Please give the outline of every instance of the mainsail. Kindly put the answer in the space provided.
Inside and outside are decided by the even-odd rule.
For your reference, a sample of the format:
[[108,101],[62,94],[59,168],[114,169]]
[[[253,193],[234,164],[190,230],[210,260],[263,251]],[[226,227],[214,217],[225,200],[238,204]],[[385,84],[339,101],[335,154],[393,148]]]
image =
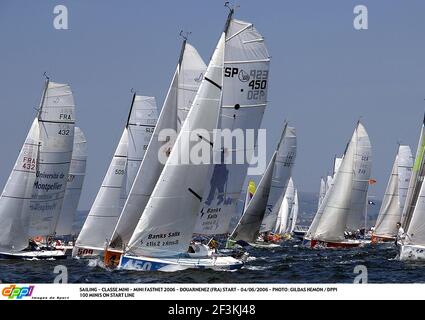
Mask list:
[[59,217],[62,208],[72,156],[74,136],[75,110],[74,99],[69,85],[56,83],[48,81],[42,103],[38,115],[40,145],[38,151],[36,174],[32,195],[29,205],[29,214],[30,218],[29,231],[29,237],[42,236],[48,236],[54,234]]
[[397,233],[397,229],[396,224],[400,222],[401,216],[401,212],[399,200],[399,189],[398,164],[399,154],[397,153],[392,169],[392,170],[387,186],[383,199],[380,211],[377,220],[375,227],[374,233],[379,236],[394,237]]
[[127,122],[101,187],[98,193],[83,227],[76,242],[76,248],[86,248],[102,250],[108,245],[122,209],[127,196],[128,180],[133,181],[136,170],[128,171],[129,161],[129,154],[135,167],[143,157],[145,151],[143,147],[151,134],[152,126],[156,118],[156,106],[153,98],[138,96],[134,93]]
[[[194,47],[184,40],[179,61],[167,95],[151,140],[149,144],[144,158],[137,174],[135,180],[112,236],[111,240],[110,247],[118,249],[122,249],[130,240],[163,169],[165,161],[169,155],[174,143],[175,137],[164,137],[164,131],[168,129],[176,132],[185,119],[201,82],[206,69],[206,66]],[[159,155],[162,155],[163,161],[158,160]]]
[[353,203],[357,208],[360,190],[367,193],[367,189],[360,189],[358,183],[363,182],[370,173],[371,157],[371,145],[366,131],[362,124],[359,122],[348,145],[340,167],[335,176],[332,184],[321,206],[316,214],[314,219],[307,234],[307,238],[328,241],[342,241],[345,239],[344,235],[347,225],[348,219],[353,210]]
[[[257,130],[260,126],[267,102],[270,57],[262,36],[251,23],[232,19],[233,9],[227,20],[225,31],[226,36],[225,51],[225,59],[223,97],[219,127],[220,129],[230,131],[233,135],[242,132],[245,136],[248,129],[254,130],[254,140],[256,144],[258,134]],[[209,181],[207,189],[203,196],[203,201],[195,230],[196,234],[210,235],[227,233],[232,216],[236,213],[236,207],[240,197],[250,161],[254,152],[255,144],[248,149],[246,143],[242,146],[237,143],[236,139],[231,139],[227,146],[223,142],[224,150],[218,150],[215,159],[221,159],[220,163],[215,165],[208,180]]]
[[70,168],[62,209],[55,231],[55,235],[60,236],[67,235],[71,235],[73,231],[72,227],[79,202],[86,172],[87,152],[87,142],[83,132],[79,127],[75,127],[74,134],[74,143]]
[[400,145],[398,155],[398,173],[399,195],[399,203],[401,212],[403,212],[406,200],[410,179],[411,179],[413,163],[414,161],[412,153],[410,147],[406,145]]
[[133,235],[130,240],[127,252],[132,255],[155,257],[166,257],[175,256],[187,252],[192,237],[208,174],[212,167],[212,159],[206,162],[196,163],[191,159],[187,159],[187,155],[193,152],[192,148],[200,149],[203,156],[210,155],[212,150],[211,142],[213,138],[213,130],[217,128],[219,117],[222,95],[223,79],[225,34],[223,33],[219,41],[194,101],[164,168],[141,217]]
[[272,184],[268,201],[264,220],[260,231],[263,232],[272,230],[276,223],[279,211],[289,183],[293,168],[296,159],[297,145],[296,131],[294,127],[286,125],[282,135],[281,141],[279,146],[278,153],[274,170]]

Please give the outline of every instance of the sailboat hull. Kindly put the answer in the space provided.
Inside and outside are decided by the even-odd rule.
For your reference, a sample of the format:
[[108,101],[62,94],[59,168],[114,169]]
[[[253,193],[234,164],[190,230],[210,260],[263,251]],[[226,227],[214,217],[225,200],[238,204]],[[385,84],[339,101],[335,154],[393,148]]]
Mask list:
[[372,235],[371,242],[373,244],[384,243],[395,242],[395,237],[389,237],[374,235]]
[[400,251],[400,257],[399,257],[401,261],[425,261],[425,246],[413,245],[402,245]]
[[329,241],[309,240],[305,240],[304,246],[305,245],[311,248],[320,248],[341,249],[347,249],[359,247],[363,245],[363,243],[359,241],[349,241],[333,242]]
[[103,253],[104,249],[94,248],[84,247],[80,247],[74,246],[72,250],[72,257],[75,258],[84,259],[88,259],[97,258]]
[[0,259],[11,260],[48,260],[52,259],[57,260],[67,259],[67,256],[64,251],[60,250],[51,250],[43,251],[45,250],[41,250],[39,251],[29,251],[13,253],[4,252],[0,252]]
[[244,264],[243,262],[232,257],[226,256],[220,256],[208,258],[161,258],[139,257],[125,255],[121,257],[118,269],[140,271],[158,271],[171,272],[189,269],[210,269],[219,271],[224,270],[236,270],[241,268]]

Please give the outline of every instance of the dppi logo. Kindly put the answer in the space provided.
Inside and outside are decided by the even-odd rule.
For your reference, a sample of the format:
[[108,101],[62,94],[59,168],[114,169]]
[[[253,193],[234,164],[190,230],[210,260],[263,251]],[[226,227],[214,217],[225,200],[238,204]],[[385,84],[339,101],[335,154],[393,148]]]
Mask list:
[[34,286],[22,287],[17,287],[16,285],[12,285],[8,287],[6,287],[2,290],[2,294],[4,297],[8,297],[8,299],[19,299],[19,300],[25,297],[31,297],[34,289]]
[[248,82],[250,79],[250,75],[242,69],[236,68],[227,67],[226,69],[225,67],[225,74],[224,72],[225,77],[229,77],[234,78],[232,77],[238,76],[238,79],[242,82]]

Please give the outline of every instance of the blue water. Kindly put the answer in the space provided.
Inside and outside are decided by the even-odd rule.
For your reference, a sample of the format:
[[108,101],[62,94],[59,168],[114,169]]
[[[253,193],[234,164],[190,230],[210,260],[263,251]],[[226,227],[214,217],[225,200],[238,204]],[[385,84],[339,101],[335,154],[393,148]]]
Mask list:
[[[226,271],[218,272],[207,270],[186,270],[173,273],[148,272],[111,271],[98,267],[93,267],[91,262],[83,260],[43,261],[0,261],[0,280],[4,283],[52,283],[56,276],[53,269],[58,265],[63,265],[67,267],[69,282],[74,283],[289,283],[353,283],[356,276],[353,269],[360,264],[367,267],[369,283],[425,283],[425,264],[401,262],[395,259],[398,252],[393,245],[377,246],[371,246],[347,250],[315,250],[301,247],[298,242],[286,242],[280,248],[268,249],[251,249],[250,257],[243,269],[231,272]],[[300,201],[300,220],[304,225],[310,222],[316,206],[316,197],[311,194],[302,194]],[[370,208],[371,217],[371,225],[379,209],[379,202],[377,206]],[[84,221],[84,213],[77,220],[77,228],[81,226]]]
[[0,261],[0,280],[5,283],[51,283],[57,275],[53,272],[56,265],[63,265],[67,267],[69,280],[70,283],[289,283],[353,283],[355,277],[354,268],[358,265],[367,266],[369,283],[425,283],[425,264],[406,263],[395,260],[396,252],[395,248],[389,247],[368,247],[351,250],[314,250],[300,247],[296,244],[287,242],[279,248],[271,249],[252,249],[250,258],[242,270],[236,271],[185,270],[173,273],[148,272],[111,271],[98,267],[91,267],[89,261],[79,260],[49,261]]

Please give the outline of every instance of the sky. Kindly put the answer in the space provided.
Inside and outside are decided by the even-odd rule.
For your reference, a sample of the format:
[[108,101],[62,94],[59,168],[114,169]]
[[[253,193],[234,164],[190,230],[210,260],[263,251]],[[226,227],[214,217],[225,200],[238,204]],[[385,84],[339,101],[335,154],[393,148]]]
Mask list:
[[[425,37],[425,1],[385,0],[290,0],[278,1],[239,0],[236,18],[252,22],[264,36],[272,59],[270,73],[269,103],[261,126],[267,129],[267,147],[269,158],[280,136],[284,118],[297,128],[298,152],[294,174],[295,184],[301,192],[318,192],[321,177],[331,170],[334,155],[342,153],[360,117],[368,132],[373,146],[373,164],[372,175],[377,181],[370,193],[381,199],[387,184],[398,142],[409,144],[415,154],[425,107]],[[79,209],[89,209],[102,181],[125,124],[133,87],[139,94],[154,96],[161,107],[177,61],[181,44],[180,29],[191,31],[190,40],[207,63],[223,28],[228,11],[223,1],[169,0],[144,1],[132,0],[63,0],[49,1],[0,0],[0,106],[1,114],[0,137],[0,189],[5,184],[36,112],[43,86],[45,71],[54,82],[69,83],[73,90],[77,108],[77,123],[86,134],[89,150],[87,174]],[[68,9],[69,30],[56,30],[53,26],[55,5],[65,5]],[[361,4],[368,7],[368,30],[355,30],[353,8]]]

